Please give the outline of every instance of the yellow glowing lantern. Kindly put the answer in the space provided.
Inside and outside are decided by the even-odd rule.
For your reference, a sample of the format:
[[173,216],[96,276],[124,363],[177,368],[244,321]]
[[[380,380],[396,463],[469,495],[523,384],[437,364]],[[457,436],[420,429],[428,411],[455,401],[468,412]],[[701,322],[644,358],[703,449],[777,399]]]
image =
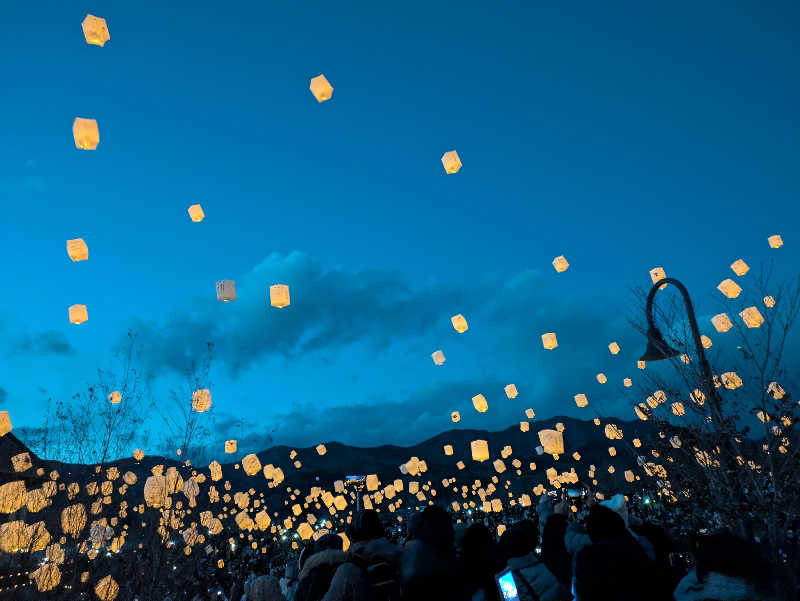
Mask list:
[[516,398],[518,396],[518,392],[516,386],[513,384],[509,384],[504,387],[504,388],[507,398],[512,399]]
[[529,422],[525,421],[521,421],[520,424],[520,431],[524,432],[528,432],[529,430]]
[[616,456],[616,451],[615,447],[611,446],[607,448],[610,456]]
[[607,378],[605,374],[601,372],[596,375],[596,377],[597,381],[601,384],[605,384],[607,382]]
[[454,328],[457,332],[461,333],[465,332],[468,328],[468,324],[466,319],[462,314],[458,314],[451,317],[451,322]]
[[690,399],[695,403],[699,405],[703,405],[705,400],[705,395],[702,391],[698,389],[694,389],[690,394]]
[[224,452],[227,454],[231,454],[236,453],[237,449],[237,440],[232,439],[230,440],[226,440],[224,444]]
[[742,288],[731,279],[725,279],[717,286],[718,290],[724,295],[728,298],[732,299],[738,297],[741,292]]
[[741,311],[739,315],[748,328],[757,328],[764,323],[764,318],[755,306],[750,306]]
[[473,440],[470,444],[471,448],[472,460],[481,462],[489,459],[489,453],[488,442],[485,440]]
[[12,430],[12,426],[10,418],[9,412],[4,410],[5,411],[0,411],[0,437],[4,436]]
[[709,337],[705,335],[701,335],[701,344],[704,349],[708,349],[712,346],[712,342],[710,338]]
[[188,213],[192,222],[198,223],[204,220],[205,215],[202,206],[199,204],[193,204],[188,209]]
[[77,117],[73,123],[73,136],[76,148],[86,150],[92,150],[96,149],[99,143],[99,132],[97,120]]
[[18,454],[11,457],[12,466],[15,472],[21,472],[26,471],[32,467],[32,464],[29,452],[24,452]]
[[721,313],[714,316],[711,320],[713,325],[718,332],[724,333],[730,330],[733,326],[732,322],[726,313]]
[[504,473],[502,472],[506,471],[506,467],[504,463],[501,459],[498,459],[493,462],[493,466],[495,470],[499,473]]
[[641,447],[641,443],[640,439],[636,438],[632,440],[634,447],[639,448]]
[[61,581],[61,573],[56,563],[51,562],[47,562],[35,570],[29,573],[29,578],[34,581],[39,592],[46,592],[55,589]]
[[442,163],[447,174],[455,174],[461,169],[462,163],[458,154],[455,150],[445,152],[441,159]]
[[448,456],[454,455],[453,454],[453,449],[452,445],[447,444],[449,445],[444,445],[444,454]]
[[326,454],[327,450],[325,445],[323,444],[318,444],[316,448],[318,455],[322,456]]
[[552,262],[555,269],[559,273],[564,272],[569,266],[568,262],[563,255],[555,258]]
[[0,513],[4,513],[9,514],[15,512],[23,506],[26,502],[26,490],[24,481],[20,480],[0,485]]
[[109,400],[111,404],[118,404],[122,401],[122,396],[120,392],[118,391],[112,391],[108,396],[108,400]]
[[[650,274],[653,284],[667,277],[665,271],[662,267],[656,267],[650,270]],[[666,283],[661,285],[659,289],[664,289],[667,285]]]
[[236,292],[235,281],[231,280],[220,280],[216,284],[217,299],[222,302],[229,302],[237,299]]
[[478,394],[473,397],[472,398],[473,405],[476,410],[477,411],[482,413],[487,411],[488,405],[486,398],[482,394]]
[[257,455],[253,454],[247,454],[242,460],[242,466],[245,472],[248,476],[252,476],[261,471],[262,467]]
[[550,332],[541,335],[542,340],[543,348],[547,350],[551,350],[555,349],[558,345],[556,334],[554,332]]
[[326,101],[332,98],[333,88],[324,75],[320,74],[319,76],[314,77],[310,80],[310,84],[309,88],[312,93],[319,103]]
[[626,470],[624,473],[624,477],[626,481],[630,483],[634,482],[635,477],[633,472],[630,470]]
[[453,423],[456,423],[460,421],[460,414],[458,411],[455,411],[451,412],[451,419]]
[[583,408],[581,407],[586,407],[588,404],[588,400],[585,394],[584,393],[581,393],[574,395],[574,400],[577,406],[578,407]]
[[730,267],[734,273],[738,276],[743,276],[749,271],[749,267],[746,262],[741,259],[738,259],[732,263]]
[[199,413],[207,411],[212,405],[211,389],[198,389],[193,392],[191,405],[193,410]]
[[457,467],[457,469],[461,470],[465,469],[465,465],[463,461],[458,461],[456,465]]
[[545,429],[538,432],[538,436],[544,453],[555,455],[559,455],[564,453],[563,434],[557,430]]
[[526,408],[525,414],[528,419],[534,419],[535,415],[535,413],[533,409],[532,408],[528,408],[527,410]]
[[284,308],[290,305],[290,293],[288,285],[280,284],[276,284],[269,287],[270,298],[270,305],[276,308]]
[[735,389],[742,386],[743,382],[741,378],[734,371],[721,374],[721,379],[722,383],[726,389]]
[[646,362],[642,360],[638,360],[637,363],[637,367],[642,370],[644,370],[646,367]]
[[773,381],[767,386],[767,391],[774,399],[778,400],[782,399],[785,395],[785,391],[781,385],[777,382]]
[[106,42],[110,40],[110,35],[107,24],[105,19],[89,14],[87,14],[81,25],[87,44],[103,47]]
[[609,423],[605,426],[604,430],[605,436],[609,439],[615,440],[613,439],[619,440],[623,438],[623,432],[619,427],[614,424]]
[[652,414],[651,410],[643,403],[638,403],[634,408],[635,413],[639,419],[643,421],[647,421]]
[[369,474],[366,478],[366,486],[367,490],[371,492],[378,490],[379,486],[380,486],[380,482],[376,474]]
[[88,319],[88,310],[86,305],[80,304],[76,304],[69,307],[68,311],[68,315],[70,323],[77,325],[85,323]]
[[438,366],[443,364],[447,360],[442,350],[436,350],[431,355],[433,362]]
[[136,449],[135,449],[133,453],[133,457],[136,461],[140,461],[144,458],[144,454],[142,450],[138,448]]
[[770,247],[774,249],[779,248],[783,245],[782,237],[778,234],[768,236],[768,242]]
[[612,355],[616,355],[620,352],[620,348],[617,342],[613,342],[608,345],[609,350]]
[[74,262],[83,261],[88,260],[89,255],[88,246],[82,238],[78,238],[76,239],[70,239],[66,241],[66,247],[69,258]]
[[624,378],[623,381],[623,385],[626,387],[630,387],[632,386],[632,382],[631,378]]
[[762,299],[764,304],[767,308],[771,308],[775,306],[775,301],[774,297],[770,296],[766,296]]
[[683,403],[679,402],[674,402],[671,406],[672,413],[677,416],[683,416],[685,413],[685,409]]

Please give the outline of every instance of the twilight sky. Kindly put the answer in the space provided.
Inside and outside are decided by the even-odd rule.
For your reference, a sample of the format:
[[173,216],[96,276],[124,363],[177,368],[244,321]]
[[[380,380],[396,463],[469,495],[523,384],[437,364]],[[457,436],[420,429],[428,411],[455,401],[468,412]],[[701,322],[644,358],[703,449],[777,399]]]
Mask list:
[[[165,396],[189,360],[214,341],[213,396],[218,425],[246,417],[255,446],[264,431],[291,445],[334,439],[353,444],[412,443],[451,426],[449,411],[462,411],[461,426],[500,428],[522,418],[521,410],[594,417],[576,408],[571,395],[584,391],[598,412],[633,417],[628,401],[621,401],[621,378],[631,376],[645,344],[626,322],[636,307],[631,288],[650,284],[649,269],[658,265],[685,282],[694,296],[704,331],[713,334],[708,317],[718,311],[716,284],[729,276],[732,260],[777,261],[777,278],[798,273],[800,228],[798,37],[800,7],[794,2],[570,2],[405,2],[135,2],[51,0],[0,4],[2,140],[0,147],[0,232],[4,243],[0,318],[0,408],[10,409],[15,427],[38,424],[48,395],[65,398],[85,387],[98,367],[112,367],[113,351],[130,327],[138,334],[155,397]],[[96,151],[77,151],[70,130],[75,116],[98,119],[101,143]],[[107,18],[112,39],[102,48],[85,44],[80,25],[87,12]],[[269,308],[266,288],[275,282],[291,285],[292,306],[282,310]],[[319,105],[308,90],[309,79],[322,72],[335,88],[332,100]],[[83,236],[90,248],[90,261],[72,264],[65,252],[65,239]],[[239,299],[226,305],[215,300],[215,281],[236,279]],[[464,162],[460,173],[446,176],[439,158],[455,148]],[[88,304],[89,321],[79,327],[67,323],[67,306]],[[449,323],[454,313],[466,315],[471,329],[459,336]],[[488,397],[489,413],[476,414],[469,399],[479,392]],[[540,334],[556,331],[560,348],[543,351]],[[206,221],[191,223],[186,207],[201,202]],[[550,261],[563,253],[572,266],[558,275]],[[765,238],[780,232],[786,246],[771,251]],[[516,382],[520,397],[505,400],[503,385]],[[429,354],[440,347],[448,359],[436,368]],[[613,339],[623,348],[615,358],[606,349]],[[599,370],[610,376],[604,388],[593,379]]]

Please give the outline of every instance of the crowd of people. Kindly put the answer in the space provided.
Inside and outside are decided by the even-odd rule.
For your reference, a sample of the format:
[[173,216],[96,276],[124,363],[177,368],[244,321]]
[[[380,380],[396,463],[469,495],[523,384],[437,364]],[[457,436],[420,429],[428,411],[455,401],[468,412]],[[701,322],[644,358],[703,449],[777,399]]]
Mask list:
[[[723,530],[710,530],[698,539],[691,550],[676,545],[667,527],[637,516],[644,514],[639,504],[630,505],[621,494],[599,503],[587,498],[579,513],[572,512],[570,503],[544,495],[537,507],[498,517],[480,512],[451,512],[434,504],[408,517],[403,526],[387,528],[373,509],[357,512],[348,527],[349,549],[339,535],[329,533],[304,545],[297,553],[264,563],[255,559],[240,568],[231,582],[208,586],[198,593],[179,591],[164,601],[506,601],[606,601],[648,600],[703,601],[767,601],[777,598],[769,566],[755,542],[741,539]],[[501,522],[506,526],[499,538],[497,526]],[[655,506],[643,516],[658,515]]]

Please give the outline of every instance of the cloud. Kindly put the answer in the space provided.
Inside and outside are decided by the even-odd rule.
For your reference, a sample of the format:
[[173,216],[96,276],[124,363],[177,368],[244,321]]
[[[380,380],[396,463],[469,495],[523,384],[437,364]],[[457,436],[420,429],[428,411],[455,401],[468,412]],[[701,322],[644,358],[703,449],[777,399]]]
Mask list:
[[[136,321],[132,327],[146,350],[153,372],[184,371],[191,362],[198,359],[208,341],[215,342],[215,359],[222,360],[235,375],[266,356],[296,357],[303,354],[332,349],[359,342],[366,343],[377,349],[386,348],[398,339],[422,334],[442,319],[442,308],[452,306],[459,297],[458,289],[431,283],[411,287],[395,274],[376,271],[351,271],[341,268],[325,269],[321,263],[297,251],[287,255],[272,254],[244,276],[236,280],[237,300],[224,304],[211,297],[195,300],[192,309],[176,313],[163,325]],[[283,310],[269,307],[268,287],[276,282],[290,285],[292,304]]]
[[66,355],[71,354],[74,350],[72,346],[66,338],[63,333],[53,330],[49,330],[43,332],[32,334],[25,333],[18,337],[11,346],[10,351],[13,354],[21,353],[34,354],[43,354]]

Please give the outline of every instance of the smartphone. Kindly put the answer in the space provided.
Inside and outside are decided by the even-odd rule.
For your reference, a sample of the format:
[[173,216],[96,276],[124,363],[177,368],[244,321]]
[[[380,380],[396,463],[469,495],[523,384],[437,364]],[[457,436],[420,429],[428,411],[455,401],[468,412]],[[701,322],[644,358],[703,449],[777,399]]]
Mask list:
[[520,601],[515,580],[511,570],[506,570],[496,577],[498,587],[503,601]]

